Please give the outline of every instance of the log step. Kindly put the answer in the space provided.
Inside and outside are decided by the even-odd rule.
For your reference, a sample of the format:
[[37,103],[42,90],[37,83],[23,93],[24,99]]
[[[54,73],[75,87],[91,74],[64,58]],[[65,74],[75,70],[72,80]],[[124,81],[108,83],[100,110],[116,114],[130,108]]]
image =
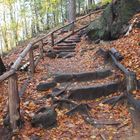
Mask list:
[[76,46],[76,43],[60,43],[58,44],[56,45],[58,46]]
[[53,51],[57,54],[64,52],[68,52],[69,53],[74,52],[76,51],[72,49],[68,50],[62,50],[64,49],[60,50],[55,50]]
[[54,76],[54,81],[60,83],[65,82],[69,82],[74,80],[75,81],[90,81],[92,80],[105,78],[113,74],[112,73],[110,70],[101,70],[99,71],[92,72],[78,73],[74,73],[60,74],[56,74],[55,78]]
[[103,85],[96,86],[90,87],[92,86],[82,88],[78,88],[70,90],[69,93],[69,97],[68,97],[69,99],[82,100],[91,100],[102,97],[103,96],[107,96],[121,90],[122,82],[113,82],[115,83],[111,83]]
[[75,46],[63,46],[59,47],[55,46],[57,47],[53,47],[53,49],[58,50],[64,50],[67,49],[65,50],[75,49]]
[[55,82],[52,82],[48,83],[40,83],[39,86],[38,84],[36,88],[37,90],[38,91],[45,91],[50,89],[56,86],[58,84]]
[[81,41],[79,40],[64,40],[63,43],[79,43]]

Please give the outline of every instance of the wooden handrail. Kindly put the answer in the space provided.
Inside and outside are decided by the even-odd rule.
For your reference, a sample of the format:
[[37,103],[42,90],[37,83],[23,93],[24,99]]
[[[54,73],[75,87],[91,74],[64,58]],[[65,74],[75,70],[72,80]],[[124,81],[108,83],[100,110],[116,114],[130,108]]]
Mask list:
[[[94,11],[80,18],[79,18],[76,20],[68,24],[66,24],[66,25],[55,30],[42,37],[38,39],[34,40],[27,45],[27,46],[19,56],[16,60],[14,64],[12,65],[10,70],[6,72],[2,75],[0,77],[0,82],[4,81],[5,80],[16,72],[18,69],[22,60],[24,59],[28,52],[32,49],[33,45],[34,45],[39,42],[42,41],[49,36],[51,36],[56,32],[74,23],[87,17],[90,15],[100,12],[102,10],[96,10],[98,11]],[[56,42],[55,44],[53,40],[52,43],[53,45],[56,44]]]
[[[13,65],[12,65],[10,70],[6,72],[2,75],[0,77],[0,83],[8,78],[8,87],[9,105],[9,114],[11,127],[13,131],[13,132],[17,130],[19,126],[17,122],[20,121],[20,100],[18,88],[18,76],[16,72],[19,68],[22,61],[28,53],[29,55],[29,60],[30,68],[32,76],[33,76],[34,72],[35,72],[35,68],[39,62],[42,57],[43,59],[43,40],[50,36],[51,38],[51,45],[54,46],[57,42],[55,44],[54,39],[54,33],[70,25],[75,23],[76,22],[89,16],[90,18],[92,13],[90,13],[85,16],[74,21],[73,22],[66,25],[53,31],[42,37],[32,41],[27,46],[18,57]],[[38,42],[42,42],[39,44],[40,54],[37,60],[35,62],[34,57],[33,51],[35,49],[33,48],[36,43],[40,43]],[[72,29],[72,33],[65,37],[66,38],[74,33],[75,33],[88,26],[87,24],[86,26],[85,26],[81,28],[76,30]],[[62,39],[58,41],[62,41]]]

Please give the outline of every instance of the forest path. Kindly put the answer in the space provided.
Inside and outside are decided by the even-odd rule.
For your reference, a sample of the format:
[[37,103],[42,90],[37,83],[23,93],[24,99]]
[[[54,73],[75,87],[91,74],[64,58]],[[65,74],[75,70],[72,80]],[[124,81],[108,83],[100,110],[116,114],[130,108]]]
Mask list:
[[[56,57],[52,59],[46,56],[48,52],[48,45],[44,46],[44,59],[41,60],[37,67],[33,78],[30,82],[27,89],[23,95],[21,99],[21,111],[24,115],[25,124],[23,128],[20,133],[20,137],[23,139],[32,137],[34,135],[39,136],[41,140],[68,139],[78,139],[82,140],[103,139],[111,139],[116,140],[121,139],[132,136],[134,134],[134,130],[132,124],[131,118],[126,105],[119,104],[112,110],[112,106],[103,104],[101,103],[107,98],[113,97],[110,95],[106,97],[102,97],[91,100],[87,100],[75,97],[69,99],[79,104],[88,104],[92,110],[89,110],[91,117],[95,120],[101,122],[119,122],[121,125],[104,125],[94,126],[88,123],[86,123],[81,114],[77,113],[71,116],[65,114],[70,110],[66,109],[56,109],[57,113],[57,119],[58,123],[57,127],[50,130],[48,130],[41,128],[33,128],[30,123],[31,119],[34,115],[37,110],[42,107],[47,107],[52,105],[52,100],[44,97],[50,94],[57,90],[62,90],[68,85],[67,90],[86,88],[86,93],[90,92],[89,91],[88,87],[94,88],[115,82],[122,78],[122,73],[117,69],[109,63],[105,63],[104,58],[97,53],[99,48],[109,49],[113,47],[117,48],[125,57],[122,63],[133,70],[137,70],[136,71],[139,78],[139,71],[138,67],[134,67],[130,61],[136,61],[139,67],[139,54],[138,55],[139,48],[136,44],[139,39],[139,32],[133,30],[132,34],[128,37],[124,37],[116,41],[108,42],[102,42],[99,44],[94,44],[89,41],[84,37],[81,37],[79,40],[78,34],[74,35],[78,38],[71,43],[73,45],[67,45],[66,41],[71,41],[70,37],[62,43],[54,46],[53,51],[62,51],[59,53],[66,52],[61,50],[73,50],[74,55],[70,58],[60,58]],[[90,80],[91,78],[84,80],[79,81],[75,79],[78,77],[73,80],[62,82],[57,82],[53,87],[43,91],[38,91],[37,86],[41,83],[50,83],[56,78],[56,74],[69,74],[75,77],[76,74],[91,73],[102,71],[109,70],[113,73],[102,78]],[[19,72],[19,87],[23,85],[26,80],[27,76],[27,72]],[[4,94],[2,95],[7,97],[6,93],[7,89],[3,87]],[[112,95],[119,95],[123,92],[116,92]],[[4,106],[7,98],[4,97],[5,100],[3,100],[2,106]],[[103,92],[97,91],[100,95]],[[131,58],[128,57],[128,49],[129,51],[129,55]],[[133,46],[129,47],[130,43]],[[16,58],[16,53],[13,57]],[[64,78],[65,81],[68,78]],[[62,99],[59,96],[58,99]],[[36,56],[38,53],[36,51]],[[132,56],[135,54],[135,57]],[[76,95],[73,91],[74,95]],[[75,91],[76,92],[80,90]]]

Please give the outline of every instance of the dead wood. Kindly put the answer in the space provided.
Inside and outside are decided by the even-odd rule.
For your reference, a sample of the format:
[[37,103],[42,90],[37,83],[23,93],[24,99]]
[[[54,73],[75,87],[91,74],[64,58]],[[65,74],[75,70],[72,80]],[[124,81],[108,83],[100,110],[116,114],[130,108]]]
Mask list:
[[116,59],[116,60],[120,61],[124,59],[124,58],[115,48],[112,48],[111,47],[110,52]]
[[90,110],[91,109],[88,104],[84,104],[83,103],[76,105],[76,106],[66,113],[66,115],[72,115],[78,112],[79,113],[84,114],[88,114],[88,110]]
[[49,83],[41,83],[38,85],[37,85],[36,89],[39,91],[45,91],[50,89],[51,88],[55,87],[57,83],[53,81]]
[[76,46],[76,43],[60,43],[58,44],[56,45],[58,46]]
[[69,91],[69,97],[67,98],[71,99],[82,100],[84,99],[85,100],[91,100],[102,97],[103,96],[107,96],[116,92],[124,90],[125,88],[122,84],[122,82],[113,82],[115,83],[110,83],[108,84],[95,86],[89,87],[80,88],[72,89]]
[[58,50],[66,50],[75,49],[75,46],[62,46],[60,47],[56,46],[58,47],[53,47],[53,49]]
[[60,74],[56,74],[55,78],[54,76],[54,81],[57,82],[62,83],[62,82],[77,81],[89,81],[99,79],[105,78],[113,74],[112,73],[110,70],[99,70],[101,71],[89,72],[75,73]]

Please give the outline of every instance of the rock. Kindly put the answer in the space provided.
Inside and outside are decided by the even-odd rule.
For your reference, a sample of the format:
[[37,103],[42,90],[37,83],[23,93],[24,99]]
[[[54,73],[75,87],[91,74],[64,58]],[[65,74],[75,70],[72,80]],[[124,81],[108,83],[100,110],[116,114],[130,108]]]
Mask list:
[[48,129],[46,128],[50,128],[56,125],[57,123],[57,119],[56,121],[57,115],[57,114],[55,110],[54,109],[54,108],[49,107],[45,107],[43,108],[42,108],[36,112],[35,116],[32,118],[31,123],[33,127],[42,127]]
[[126,33],[128,29],[129,24],[128,23],[128,22],[132,17],[135,14],[140,11],[140,0],[132,0],[134,1],[126,0],[117,0],[115,1],[110,3],[105,9],[102,14],[99,18],[92,22],[91,23],[87,28],[87,34],[90,39],[95,41],[96,40],[100,39],[103,40],[111,40],[119,38],[121,35]]

